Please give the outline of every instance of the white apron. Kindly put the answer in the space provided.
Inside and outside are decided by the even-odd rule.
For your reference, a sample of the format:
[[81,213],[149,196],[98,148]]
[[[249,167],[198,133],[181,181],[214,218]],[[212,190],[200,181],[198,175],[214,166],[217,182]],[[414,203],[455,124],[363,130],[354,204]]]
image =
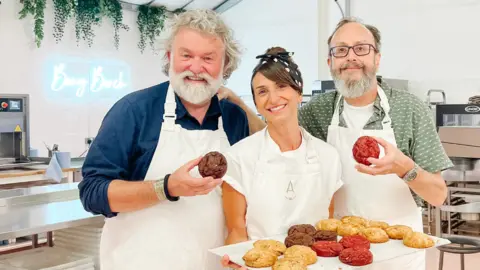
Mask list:
[[[296,224],[305,223],[313,225],[321,219],[328,218],[328,209],[333,193],[329,196],[323,193],[323,183],[331,179],[322,179],[321,159],[317,153],[316,147],[312,141],[313,137],[302,129],[302,140],[305,140],[307,152],[306,157],[295,163],[285,162],[285,158],[266,150],[265,142],[261,148],[260,157],[255,168],[252,188],[247,197],[247,209],[246,216],[247,232],[250,239],[256,239],[286,233],[289,227]],[[266,127],[263,132],[267,135]]]
[[[385,116],[382,122],[383,130],[368,130],[339,127],[339,107],[340,97],[336,105],[331,124],[328,129],[327,142],[337,148],[342,161],[344,186],[337,191],[335,198],[335,217],[340,218],[347,215],[357,215],[368,219],[387,222],[391,225],[400,224],[409,226],[416,231],[423,232],[423,227],[421,210],[416,204],[407,184],[395,174],[373,176],[358,172],[355,168],[356,162],[353,157],[352,152],[353,145],[360,136],[377,136],[396,146],[394,132],[391,126],[391,120],[389,115],[390,107],[384,91],[379,86],[378,91],[381,106],[385,112]],[[391,261],[376,263],[361,269],[396,270],[425,270],[425,251],[420,252],[400,257]],[[382,146],[380,157],[385,156]]]
[[[220,262],[214,255],[208,253],[208,249],[224,245],[225,235],[224,217],[221,196],[221,189],[217,188],[207,195],[190,197],[182,197],[176,202],[164,201],[151,207],[138,211],[127,213],[119,213],[117,217],[107,219],[102,234],[100,252],[101,270],[132,270],[136,269],[149,270],[203,270],[222,269]],[[164,120],[161,129],[159,142],[145,177],[146,181],[159,179],[174,171],[186,163],[210,151],[217,151],[224,152],[230,145],[222,124],[222,116],[218,120],[218,130],[187,130],[175,123],[176,116],[175,111],[176,105],[174,91],[170,86],[166,97]],[[199,176],[197,166],[190,172],[194,176]]]

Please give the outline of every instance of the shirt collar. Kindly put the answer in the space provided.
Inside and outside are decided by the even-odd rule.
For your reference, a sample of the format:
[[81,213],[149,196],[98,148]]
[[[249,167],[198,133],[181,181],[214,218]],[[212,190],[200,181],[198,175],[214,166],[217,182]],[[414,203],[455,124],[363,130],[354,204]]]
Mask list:
[[[374,102],[374,113],[367,123],[366,125],[367,125],[373,122],[383,119],[384,110],[382,108],[380,104],[380,98],[378,94],[377,95]],[[339,121],[341,126],[346,126],[346,124],[342,114],[344,107],[344,99],[342,95],[340,102],[339,103],[339,111],[340,117]],[[385,85],[383,84],[379,84],[378,87],[383,89],[388,99],[390,97],[391,93],[390,89]]]
[[[210,117],[214,116],[221,115],[221,111],[220,102],[217,95],[214,95],[211,100],[211,102],[206,114],[206,117]],[[177,118],[182,118],[186,116],[186,115],[190,116],[190,115],[186,109],[179,96],[175,93],[176,106],[176,112]]]

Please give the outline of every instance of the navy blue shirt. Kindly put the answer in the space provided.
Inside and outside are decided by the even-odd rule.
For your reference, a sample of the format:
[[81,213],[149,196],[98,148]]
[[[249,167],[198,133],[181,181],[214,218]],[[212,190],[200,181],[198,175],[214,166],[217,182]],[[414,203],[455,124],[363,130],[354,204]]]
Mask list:
[[[83,179],[79,184],[80,198],[85,210],[97,214],[101,214],[107,217],[114,217],[117,213],[111,211],[108,200],[107,191],[110,182],[115,179],[134,181],[143,181],[159,140],[161,127],[163,121],[164,107],[169,81],[155,86],[128,94],[113,105],[104,118],[98,133],[93,142],[86,157],[82,170]],[[189,130],[199,130],[204,129],[217,130],[219,117],[222,117],[224,128],[231,146],[249,135],[248,122],[245,112],[238,106],[226,100],[219,101],[215,94],[202,124],[189,114],[176,94],[176,123]]]

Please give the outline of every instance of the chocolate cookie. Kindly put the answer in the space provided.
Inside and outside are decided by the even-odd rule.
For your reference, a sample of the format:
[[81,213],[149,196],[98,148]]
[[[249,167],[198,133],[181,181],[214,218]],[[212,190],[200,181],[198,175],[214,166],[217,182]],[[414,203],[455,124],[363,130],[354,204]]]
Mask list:
[[222,178],[225,174],[227,170],[227,162],[225,156],[218,152],[214,151],[206,154],[201,160],[198,166],[199,172],[202,177],[212,177],[216,179]]
[[337,232],[333,231],[319,230],[318,232],[317,230],[313,236],[315,241],[337,241]]
[[371,157],[374,158],[378,158],[380,153],[380,149],[378,144],[376,140],[371,137],[367,136],[361,136],[355,143],[352,150],[353,156],[355,160],[359,163],[360,163],[368,166],[372,164],[366,160]]
[[314,239],[311,235],[299,232],[295,232],[295,233],[288,235],[285,239],[285,244],[287,248],[288,248],[295,245],[300,245],[309,247],[314,243]]
[[297,224],[299,225],[294,225],[290,227],[288,231],[288,235],[290,235],[297,232],[313,235],[316,231],[315,227],[309,224]]

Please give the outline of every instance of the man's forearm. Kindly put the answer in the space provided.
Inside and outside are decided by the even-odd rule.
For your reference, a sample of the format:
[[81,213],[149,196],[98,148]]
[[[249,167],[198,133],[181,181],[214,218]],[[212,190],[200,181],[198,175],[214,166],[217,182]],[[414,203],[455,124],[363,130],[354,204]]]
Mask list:
[[113,180],[108,187],[108,199],[111,210],[118,213],[134,211],[143,209],[152,206],[160,201],[155,191],[153,181],[135,181]]
[[228,98],[228,100],[237,105],[244,110],[247,116],[250,134],[251,135],[265,128],[266,124],[252,109],[245,104],[241,98],[233,94],[234,96]]
[[433,174],[426,171],[420,168],[418,174],[415,179],[408,183],[409,186],[413,191],[430,204],[434,206],[439,206],[443,204],[447,196],[447,189],[446,184],[440,173]]
[[225,242],[226,245],[234,244],[242,242],[248,241],[248,237],[247,233],[246,228],[242,228],[240,229],[234,229],[229,232]]

